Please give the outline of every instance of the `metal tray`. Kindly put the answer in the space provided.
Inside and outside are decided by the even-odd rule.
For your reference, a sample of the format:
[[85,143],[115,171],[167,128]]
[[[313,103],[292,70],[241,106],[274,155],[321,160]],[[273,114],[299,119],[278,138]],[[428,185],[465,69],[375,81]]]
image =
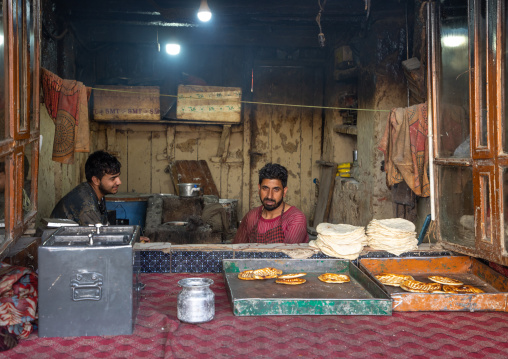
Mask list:
[[[234,314],[238,316],[279,315],[392,315],[392,302],[387,291],[375,284],[372,280],[349,261],[336,259],[281,259],[277,260],[259,259],[239,259],[235,260],[223,260],[223,271],[228,295]],[[265,267],[274,267],[282,270],[286,273],[307,272],[304,278],[308,281],[301,285],[292,286],[275,283],[275,279],[246,281],[238,279],[238,273],[245,270]],[[339,284],[328,284],[320,281],[317,277],[326,272],[345,274],[350,276],[352,282]]]
[[[359,258],[359,268],[383,289],[388,291],[393,299],[393,311],[508,311],[508,279],[477,260],[467,256],[444,256],[442,257],[415,257],[393,258]],[[383,272],[412,275],[417,281],[430,282],[427,276],[434,275],[448,276],[481,289],[486,293],[475,294],[419,293],[407,292],[398,287],[383,286],[374,276]]]

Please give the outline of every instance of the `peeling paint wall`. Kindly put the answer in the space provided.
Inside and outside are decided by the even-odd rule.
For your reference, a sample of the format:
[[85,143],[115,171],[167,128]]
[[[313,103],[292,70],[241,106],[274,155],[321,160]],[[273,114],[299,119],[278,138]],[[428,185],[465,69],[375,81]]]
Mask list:
[[[331,213],[329,221],[335,223],[346,223],[365,226],[372,218],[393,218],[393,211],[390,191],[386,185],[386,174],[380,170],[384,159],[383,153],[377,149],[378,143],[384,132],[388,117],[388,112],[377,112],[359,111],[357,119],[357,131],[358,169],[354,180],[336,178]],[[381,110],[389,110],[394,107],[407,107],[407,96],[405,80],[401,66],[401,62],[405,59],[405,41],[404,24],[400,18],[377,20],[368,32],[366,38],[362,40],[363,44],[360,55],[360,70],[358,80],[358,108]],[[334,137],[344,142],[343,146],[348,146],[344,136]],[[351,158],[349,152],[345,158]],[[343,157],[337,155],[337,161]]]

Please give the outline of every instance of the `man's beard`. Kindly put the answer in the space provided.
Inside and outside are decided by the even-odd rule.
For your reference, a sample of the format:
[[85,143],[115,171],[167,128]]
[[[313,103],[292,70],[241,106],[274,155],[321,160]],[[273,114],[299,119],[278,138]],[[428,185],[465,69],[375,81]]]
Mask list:
[[268,211],[272,211],[278,208],[282,203],[284,199],[283,197],[279,202],[275,202],[273,205],[269,205],[264,202],[268,200],[273,201],[272,199],[266,198],[263,201],[262,199],[262,204],[265,210]]
[[102,183],[99,184],[99,189],[102,194],[105,195],[111,194],[115,194],[116,192],[111,191],[113,190],[108,190],[104,187]]

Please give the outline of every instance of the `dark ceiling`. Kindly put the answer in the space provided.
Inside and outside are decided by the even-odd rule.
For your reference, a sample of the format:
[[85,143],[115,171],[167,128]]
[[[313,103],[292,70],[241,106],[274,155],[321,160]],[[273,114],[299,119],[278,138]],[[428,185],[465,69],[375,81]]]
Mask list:
[[[367,16],[371,0],[305,0],[256,0],[252,1],[238,0],[209,0],[208,4],[213,14],[211,22],[217,26],[239,26],[243,27],[255,24],[292,24],[296,23],[307,24],[315,23],[316,16],[320,9],[320,2],[323,9],[322,22],[351,22],[360,21]],[[70,21],[82,21],[100,23],[157,26],[157,27],[194,26],[201,25],[195,14],[200,5],[200,0],[89,0],[85,1],[69,0],[57,0],[56,2]],[[382,0],[376,6],[388,3],[393,3],[393,1]]]
[[299,38],[302,46],[306,41],[313,46],[317,46],[316,38],[319,31],[319,26],[316,19],[321,7],[322,11],[320,21],[324,33],[341,28],[346,30],[357,29],[365,26],[373,15],[378,17],[395,9],[404,9],[406,1],[396,0],[257,0],[252,1],[238,0],[207,0],[213,15],[210,23],[201,23],[196,16],[201,0],[54,0],[56,14],[63,27],[58,32],[69,26],[86,42],[141,42],[143,37],[149,36],[152,40],[155,36],[165,37],[185,33],[195,38],[215,36],[215,40],[230,43],[238,41],[256,43],[262,38],[267,41],[278,36]]

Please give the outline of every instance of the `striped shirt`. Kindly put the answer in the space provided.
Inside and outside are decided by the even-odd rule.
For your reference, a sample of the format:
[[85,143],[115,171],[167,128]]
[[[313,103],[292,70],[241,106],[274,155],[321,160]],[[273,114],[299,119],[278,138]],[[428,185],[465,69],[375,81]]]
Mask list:
[[[262,234],[276,227],[280,224],[280,215],[272,219],[265,219],[261,216],[262,206],[260,206],[249,211],[243,218],[233,241],[233,243],[249,243],[249,234],[253,231],[256,224],[258,225],[257,232]],[[297,243],[307,243],[309,240],[307,230],[307,221],[304,213],[294,206],[285,211],[282,217],[282,228],[284,235],[286,244]]]

